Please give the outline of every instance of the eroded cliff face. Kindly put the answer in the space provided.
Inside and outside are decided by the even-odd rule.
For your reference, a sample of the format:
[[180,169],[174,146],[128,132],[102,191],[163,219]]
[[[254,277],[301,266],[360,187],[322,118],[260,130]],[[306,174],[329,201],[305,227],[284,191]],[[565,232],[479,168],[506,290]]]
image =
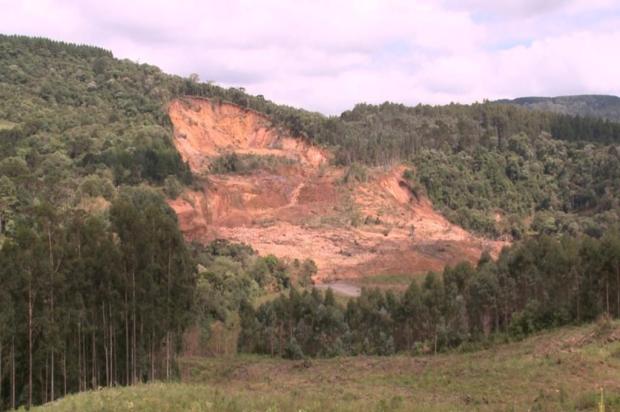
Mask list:
[[[505,243],[479,238],[452,224],[434,210],[428,198],[414,196],[402,176],[405,168],[401,165],[388,169],[372,169],[367,182],[343,183],[344,169],[329,166],[329,152],[290,136],[284,135],[272,128],[268,118],[258,113],[230,104],[219,104],[203,99],[184,99],[171,102],[169,111],[174,127],[175,146],[201,180],[201,190],[188,191],[170,203],[178,215],[181,229],[188,239],[206,242],[219,238],[250,244],[260,253],[299,259],[313,258],[319,270],[316,281],[356,278],[381,274],[412,274],[441,269],[464,259],[476,261],[484,249],[496,254]],[[290,160],[270,170],[256,170],[248,174],[206,174],[209,164],[216,156],[231,152],[246,154],[281,156]]]
[[193,171],[200,173],[208,168],[209,160],[224,153],[233,152],[241,154],[250,154],[283,156],[298,161],[302,164],[317,167],[326,162],[328,153],[326,151],[289,136],[283,136],[270,126],[270,120],[263,114],[231,104],[214,102],[204,99],[178,99],[169,104],[169,115],[174,127],[175,144],[184,160],[188,161]]

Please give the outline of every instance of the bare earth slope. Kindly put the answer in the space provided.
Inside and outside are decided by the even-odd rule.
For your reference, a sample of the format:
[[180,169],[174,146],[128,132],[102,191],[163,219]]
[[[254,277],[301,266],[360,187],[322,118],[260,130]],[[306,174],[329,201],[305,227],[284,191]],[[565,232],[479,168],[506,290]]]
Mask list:
[[[343,184],[345,169],[329,166],[329,153],[300,139],[286,135],[272,127],[268,118],[261,114],[228,103],[217,103],[204,99],[186,98],[170,103],[169,114],[174,126],[175,145],[194,173],[201,177],[202,190],[188,191],[170,203],[178,215],[181,228],[188,239],[206,242],[218,238],[249,244],[261,253],[291,258],[312,258],[317,264],[319,271],[316,281],[350,279],[381,274],[412,274],[441,269],[448,263],[455,263],[464,259],[476,261],[484,249],[496,254],[504,243],[479,238],[450,223],[434,209],[427,198],[415,198],[401,177],[405,167],[399,165],[392,168],[371,170],[368,181]],[[281,156],[289,160],[270,170],[255,170],[248,174],[206,175],[209,164],[216,156],[231,152],[242,154]]]

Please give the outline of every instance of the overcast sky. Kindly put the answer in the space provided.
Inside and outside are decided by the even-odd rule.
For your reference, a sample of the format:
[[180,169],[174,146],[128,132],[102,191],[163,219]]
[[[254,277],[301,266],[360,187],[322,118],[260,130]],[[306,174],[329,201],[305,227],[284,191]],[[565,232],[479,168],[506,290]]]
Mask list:
[[115,56],[157,65],[167,72],[185,75],[196,72],[203,81],[211,80],[221,85],[240,87],[278,102],[334,114],[350,108],[357,102],[379,103],[387,100],[410,104],[427,103],[471,102],[488,98],[595,93],[620,95],[620,0],[326,0],[220,0],[135,1],[131,0],[0,0],[0,32],[7,34],[25,34],[96,45],[112,50]]

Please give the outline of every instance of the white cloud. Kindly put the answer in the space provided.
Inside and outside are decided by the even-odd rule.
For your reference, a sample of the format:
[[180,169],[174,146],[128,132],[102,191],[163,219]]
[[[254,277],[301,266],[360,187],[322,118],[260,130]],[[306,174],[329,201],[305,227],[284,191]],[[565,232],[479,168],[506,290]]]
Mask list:
[[158,65],[167,71],[183,75],[196,72],[205,80],[213,80],[224,85],[243,86],[248,90],[280,102],[333,113],[347,109],[357,102],[399,101],[412,104],[425,103],[469,102],[486,98],[577,93],[620,93],[620,83],[616,74],[620,65],[615,49],[620,42],[620,8],[615,0],[504,0],[416,0],[299,1],[267,0],[258,3],[250,0],[212,1],[128,1],[26,0],[19,2],[0,0],[0,25],[2,32],[45,36],[82,43],[91,43],[111,49],[116,55]]

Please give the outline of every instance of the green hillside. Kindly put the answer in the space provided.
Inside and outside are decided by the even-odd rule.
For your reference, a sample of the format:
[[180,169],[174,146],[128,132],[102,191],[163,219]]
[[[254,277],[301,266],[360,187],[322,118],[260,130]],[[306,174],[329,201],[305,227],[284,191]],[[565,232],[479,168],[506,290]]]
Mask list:
[[[180,184],[190,184],[191,175],[171,145],[171,128],[166,113],[166,104],[174,97],[188,94],[226,100],[263,112],[272,117],[275,127],[284,127],[297,134],[334,150],[336,163],[383,165],[404,161],[412,162],[417,172],[410,176],[431,198],[450,220],[468,229],[494,237],[504,236],[517,238],[529,233],[599,233],[610,223],[618,219],[620,125],[594,120],[526,110],[514,106],[487,102],[473,105],[420,106],[412,107],[389,103],[376,106],[361,104],[339,116],[331,117],[275,104],[259,96],[249,96],[241,89],[229,89],[165,74],[156,67],[113,58],[110,52],[92,47],[68,45],[43,39],[0,36],[0,124],[12,125],[0,127],[1,139],[0,155],[6,165],[24,160],[33,176],[46,174],[49,168],[63,168],[55,193],[72,208],[80,199],[82,183],[88,179],[91,195],[109,194],[110,187],[145,182],[168,189],[169,194],[177,192]],[[17,203],[2,214],[18,213],[19,206],[31,202],[33,188],[17,191]],[[17,190],[23,187],[10,178]]]

